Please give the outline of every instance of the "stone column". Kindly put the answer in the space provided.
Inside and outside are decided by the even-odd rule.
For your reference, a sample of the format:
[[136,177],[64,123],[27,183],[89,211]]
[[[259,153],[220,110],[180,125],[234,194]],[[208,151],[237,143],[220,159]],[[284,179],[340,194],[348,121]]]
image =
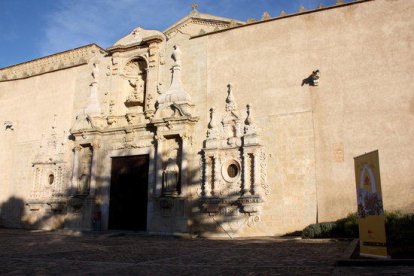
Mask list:
[[155,190],[154,195],[158,197],[159,196],[161,196],[162,192],[162,183],[163,163],[163,155],[162,157],[164,146],[164,142],[165,138],[162,136],[158,137],[157,137],[156,141],[157,141],[156,157],[155,170]]
[[203,191],[202,196],[209,196],[210,194],[209,177],[210,177],[209,172],[209,157],[207,153],[207,152],[204,151],[203,155],[204,161],[202,164],[203,168],[202,169],[202,173],[204,173],[204,183],[202,183],[203,187]]
[[211,195],[215,195],[217,186],[218,184],[217,179],[218,181],[218,176],[220,168],[219,156],[216,152],[212,157],[213,157],[212,177],[211,186],[212,184],[211,191],[212,191]]
[[79,172],[79,158],[80,152],[82,148],[81,146],[75,146],[73,150],[74,152],[73,168],[72,179],[72,185],[70,186],[70,190],[69,194],[72,195],[76,194],[77,186],[78,186]]
[[188,162],[187,157],[188,159],[189,136],[183,135],[181,137],[181,177],[180,181],[181,185],[181,195],[185,197],[189,194],[188,179]]
[[245,149],[243,147],[242,154],[242,173],[243,171],[241,182],[242,180],[242,185],[241,194],[246,196],[247,192],[250,192],[250,171],[248,167],[249,163],[249,156]]
[[91,171],[90,183],[89,192],[89,196],[93,197],[95,195],[96,187],[96,178],[97,172],[98,156],[98,152],[97,150],[100,146],[98,144],[94,144],[92,148],[92,152]]

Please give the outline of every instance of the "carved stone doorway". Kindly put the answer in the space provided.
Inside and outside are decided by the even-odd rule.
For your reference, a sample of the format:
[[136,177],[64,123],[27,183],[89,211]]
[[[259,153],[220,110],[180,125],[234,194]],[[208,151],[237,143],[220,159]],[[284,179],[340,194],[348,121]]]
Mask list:
[[136,155],[138,156],[112,157],[111,181],[110,192],[109,215],[109,223],[108,228],[115,230],[125,230],[146,231],[147,225],[148,182],[149,155]]

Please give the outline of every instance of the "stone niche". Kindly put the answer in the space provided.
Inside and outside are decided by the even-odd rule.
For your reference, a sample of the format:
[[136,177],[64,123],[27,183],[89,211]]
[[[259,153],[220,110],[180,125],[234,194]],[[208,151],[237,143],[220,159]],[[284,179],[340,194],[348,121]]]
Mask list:
[[125,80],[124,84],[127,92],[127,96],[124,103],[127,108],[127,120],[133,120],[133,118],[139,114],[143,114],[146,95],[147,71],[147,64],[145,59],[139,57],[131,60],[125,65],[124,71],[122,76]]
[[252,116],[252,107],[247,104],[247,115],[243,123],[233,96],[231,85],[228,85],[225,113],[220,123],[216,121],[215,109],[210,109],[210,121],[208,125],[207,135],[201,154],[201,168],[202,180],[199,201],[200,212],[207,214],[211,217],[217,217],[214,222],[221,223],[221,229],[227,227],[235,231],[241,225],[240,221],[247,221],[249,227],[260,219],[260,208],[265,196],[269,191],[266,179],[266,162],[263,147],[260,143],[256,128]]
[[74,160],[72,176],[72,183],[69,195],[67,211],[67,215],[65,219],[65,227],[72,229],[92,229],[93,225],[92,217],[95,210],[95,203],[94,185],[92,182],[94,178],[92,177],[93,173],[92,169],[94,162],[96,165],[96,158],[94,155],[94,147],[92,142],[78,143],[74,148]]

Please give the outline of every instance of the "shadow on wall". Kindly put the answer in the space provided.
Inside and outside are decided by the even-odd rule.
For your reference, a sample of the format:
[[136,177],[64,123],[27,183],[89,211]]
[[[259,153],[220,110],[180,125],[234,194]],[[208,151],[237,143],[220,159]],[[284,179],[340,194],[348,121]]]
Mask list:
[[24,206],[25,204],[23,200],[19,198],[15,197],[10,197],[7,201],[0,205],[0,226],[3,227],[7,225],[8,227],[15,228],[20,228],[22,227],[21,220],[23,216],[24,212]]
[[[104,198],[104,193],[110,189],[102,183],[110,183],[109,179],[102,177],[104,169],[104,160],[98,159],[98,166],[95,171],[96,175],[90,175],[97,181],[96,193],[94,197],[87,194],[79,194],[71,188],[69,177],[65,186],[69,188],[62,189],[58,196],[53,196],[47,199],[39,200],[26,199],[15,197],[11,197],[5,202],[0,205],[0,227],[52,230],[58,229],[97,230],[102,230],[100,213]],[[253,227],[259,220],[258,216],[241,212],[240,203],[236,200],[241,197],[239,192],[230,192],[225,196],[230,201],[213,204],[214,210],[210,210],[201,194],[202,189],[198,161],[198,155],[194,160],[198,165],[193,164],[188,168],[196,168],[188,171],[187,185],[191,191],[186,197],[178,196],[181,200],[185,200],[184,216],[178,217],[165,217],[156,212],[158,223],[167,224],[174,220],[185,221],[187,230],[191,234],[199,236],[220,235],[226,237],[235,237],[240,230],[246,227]],[[160,203],[161,195],[153,195],[159,200],[152,200],[150,204],[158,204],[151,209],[160,211],[162,207]],[[128,156],[130,150],[126,149],[122,152],[122,156]],[[161,155],[166,157],[169,151],[167,148]],[[240,185],[236,181],[233,185]],[[234,186],[232,190],[240,188]]]

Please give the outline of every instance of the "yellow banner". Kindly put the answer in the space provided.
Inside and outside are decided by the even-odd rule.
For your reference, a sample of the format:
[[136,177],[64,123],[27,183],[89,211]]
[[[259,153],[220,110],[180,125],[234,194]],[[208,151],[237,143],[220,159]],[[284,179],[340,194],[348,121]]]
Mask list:
[[359,223],[360,255],[362,256],[387,258],[387,251],[385,227],[385,220],[383,208],[379,163],[378,151],[374,151],[354,158],[357,196]]

